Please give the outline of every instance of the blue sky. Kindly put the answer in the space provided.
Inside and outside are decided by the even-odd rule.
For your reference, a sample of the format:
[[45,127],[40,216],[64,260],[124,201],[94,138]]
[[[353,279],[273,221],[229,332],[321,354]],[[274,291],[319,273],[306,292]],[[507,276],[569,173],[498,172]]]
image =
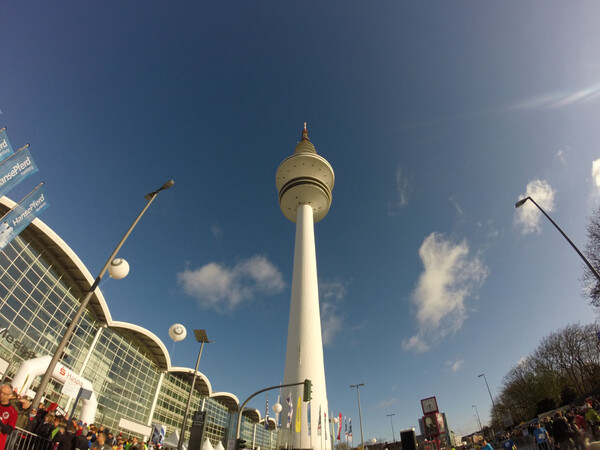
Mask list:
[[[274,175],[280,162],[292,153],[305,120],[317,152],[330,162],[336,175],[331,211],[315,228],[329,404],[334,413],[352,417],[359,438],[356,392],[347,386],[365,382],[361,392],[365,439],[392,439],[391,413],[395,431],[418,425],[420,399],[434,395],[457,434],[475,431],[474,404],[486,423],[492,405],[480,373],[485,373],[493,393],[499,391],[503,375],[551,332],[572,322],[591,323],[597,316],[581,295],[582,262],[551,225],[525,207],[517,214],[513,205],[523,194],[532,194],[579,246],[584,247],[586,218],[600,203],[600,151],[600,103],[599,4],[594,2],[325,2],[6,2],[0,18],[0,118],[15,149],[28,142],[41,172],[10,193],[16,201],[42,179],[51,205],[41,218],[70,245],[95,276],[131,221],[144,204],[143,196],[173,177],[176,186],[160,195],[119,254],[132,266],[129,277],[101,285],[114,319],[143,325],[165,341],[175,365],[194,366],[199,345],[190,338],[174,345],[168,338],[168,326],[179,321],[189,329],[204,328],[214,343],[204,350],[201,367],[216,391],[230,391],[242,400],[262,387],[279,383],[283,377],[293,254],[294,225],[281,215]],[[264,398],[252,405],[264,410]]]

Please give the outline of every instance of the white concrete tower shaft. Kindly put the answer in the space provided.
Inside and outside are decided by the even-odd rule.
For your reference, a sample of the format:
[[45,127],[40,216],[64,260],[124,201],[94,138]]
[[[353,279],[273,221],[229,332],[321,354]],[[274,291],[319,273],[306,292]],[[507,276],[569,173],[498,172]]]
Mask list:
[[[334,183],[334,171],[326,160],[317,154],[314,147],[308,138],[305,124],[301,142],[297,145],[294,154],[283,161],[277,170],[276,181],[281,209],[286,218],[296,223],[296,230],[291,298],[285,366],[283,384],[292,383],[310,379],[312,383],[311,422],[311,435],[309,436],[308,417],[307,413],[308,403],[301,401],[300,432],[295,431],[298,412],[298,399],[302,398],[303,387],[286,388],[282,393],[282,428],[278,435],[278,447],[294,449],[330,449],[331,445],[329,428],[325,442],[325,429],[328,425],[324,418],[326,412],[329,420],[320,318],[314,223],[325,217],[331,204],[331,193]],[[292,391],[293,415],[290,427],[286,428],[288,414],[287,397]],[[319,410],[321,410],[322,433],[318,436]]]

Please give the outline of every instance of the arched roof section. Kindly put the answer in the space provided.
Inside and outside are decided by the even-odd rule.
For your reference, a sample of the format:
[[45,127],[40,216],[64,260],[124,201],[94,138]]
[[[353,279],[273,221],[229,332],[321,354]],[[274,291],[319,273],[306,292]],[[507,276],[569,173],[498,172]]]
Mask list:
[[[55,232],[39,219],[35,218],[32,222],[22,233],[38,244],[54,261],[58,261],[63,274],[79,292],[75,292],[76,296],[90,289],[95,279],[91,275],[86,267],[75,253]],[[108,324],[112,321],[108,307],[104,298],[99,288],[96,289],[89,303],[88,309],[93,316],[97,318],[101,323]],[[6,197],[0,197],[0,215],[4,215],[17,204]]]
[[211,398],[213,398],[224,404],[228,408],[230,412],[238,412],[240,407],[239,400],[235,395],[230,393],[224,392],[215,392],[217,393],[212,393]]
[[261,420],[261,414],[259,410],[258,409],[248,408],[244,408],[242,415],[246,417],[252,421],[253,422],[259,423]]
[[[212,387],[209,380],[205,375],[200,372],[196,372],[196,378],[195,389],[203,396],[208,397],[212,397]],[[177,375],[188,380],[191,384],[194,374],[194,369],[187,368],[181,367],[172,367],[167,371]]]
[[160,370],[167,371],[170,366],[170,357],[166,348],[163,343],[155,334],[144,328],[137,325],[125,322],[115,321],[111,321],[108,327],[119,330],[119,333],[125,336],[131,340],[140,343],[142,347],[146,349],[151,359],[155,361]]

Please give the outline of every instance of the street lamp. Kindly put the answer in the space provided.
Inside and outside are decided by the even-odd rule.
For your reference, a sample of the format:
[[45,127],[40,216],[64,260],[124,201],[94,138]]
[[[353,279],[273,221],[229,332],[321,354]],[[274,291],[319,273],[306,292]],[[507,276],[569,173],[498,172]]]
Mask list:
[[392,428],[393,442],[395,442],[395,437],[393,423],[392,418],[395,414],[391,413],[393,414],[388,414],[387,417],[390,417],[391,427]]
[[499,426],[501,426],[501,425],[498,414],[497,413],[496,406],[491,393],[485,374],[481,374],[477,376],[480,377],[478,378],[483,377],[492,403],[495,417],[498,422]]
[[363,383],[355,385],[350,385],[350,389],[356,387],[357,391],[357,395],[359,412],[359,417],[361,434],[361,438],[362,450],[364,450],[364,443],[363,430],[362,419],[361,408],[359,391],[359,387],[366,385]]
[[200,349],[197,360],[194,373],[193,375],[191,387],[187,403],[182,422],[180,437],[177,448],[178,450],[182,449],[189,410],[193,393],[200,360],[202,353],[204,343],[211,343],[212,341],[208,340],[205,330],[194,329],[194,334],[197,341],[201,343]]
[[482,428],[479,414],[476,405],[472,405],[472,407],[474,407],[476,411],[476,416],[479,427],[479,431],[481,432]]
[[39,405],[54,370],[65,349],[67,344],[71,338],[77,325],[87,306],[94,292],[120,249],[150,205],[161,191],[174,186],[174,180],[170,180],[157,190],[145,195],[146,205],[138,215],[107,260],[91,287],[80,302],[79,307],[70,322],[60,342],[57,347],[37,390],[32,405]]
[[596,270],[582,253],[575,245],[571,240],[563,231],[552,219],[530,196],[528,196],[520,200],[515,204],[515,208],[519,208],[529,199],[545,216],[549,220],[568,242],[581,258],[600,283],[600,275],[597,270]]

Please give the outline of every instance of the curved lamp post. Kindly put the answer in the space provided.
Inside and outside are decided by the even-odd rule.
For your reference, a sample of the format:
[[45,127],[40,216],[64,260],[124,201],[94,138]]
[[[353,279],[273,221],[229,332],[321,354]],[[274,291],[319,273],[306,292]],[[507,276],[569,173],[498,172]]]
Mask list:
[[359,412],[360,427],[361,433],[361,440],[362,450],[364,450],[365,449],[364,444],[363,430],[362,419],[361,406],[360,402],[359,387],[366,385],[363,383],[355,385],[350,385],[350,389],[356,387],[357,391],[357,395]]
[[80,300],[80,304],[75,314],[71,320],[61,340],[56,349],[49,365],[37,389],[35,397],[32,403],[34,405],[39,405],[48,383],[59,360],[73,334],[75,329],[89,302],[95,290],[119,251],[143,215],[159,193],[173,186],[175,181],[169,179],[161,188],[146,195],[145,199],[147,202],[144,208],[138,215],[107,260],[94,282],[84,297]]
[[581,258],[600,283],[600,275],[597,270],[596,270],[582,253],[571,240],[563,231],[552,219],[530,196],[528,196],[518,201],[515,205],[515,209],[520,207],[529,200],[533,203],[556,228],[568,242]]

